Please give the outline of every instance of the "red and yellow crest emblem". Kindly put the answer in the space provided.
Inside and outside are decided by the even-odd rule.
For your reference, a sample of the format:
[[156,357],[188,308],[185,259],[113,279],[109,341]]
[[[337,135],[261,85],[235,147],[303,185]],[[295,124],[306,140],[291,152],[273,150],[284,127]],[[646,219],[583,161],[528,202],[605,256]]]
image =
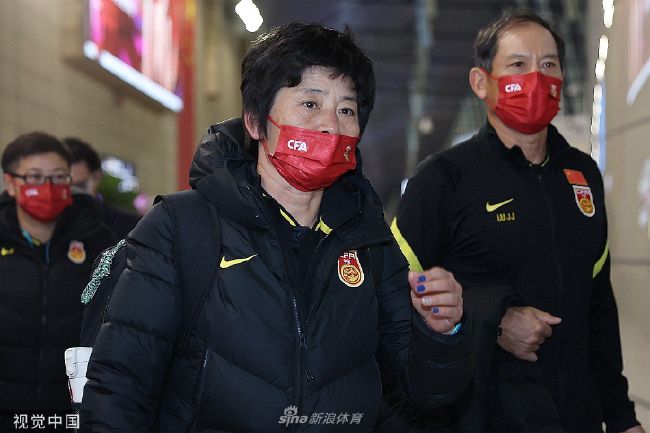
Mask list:
[[76,264],[81,264],[85,262],[86,258],[86,254],[83,242],[74,240],[70,242],[68,251],[67,256],[69,260]]
[[356,250],[352,250],[343,253],[338,259],[338,275],[340,280],[349,287],[358,287],[364,282],[364,273],[358,258]]
[[584,186],[572,185],[573,187],[575,199],[579,209],[584,215],[588,217],[592,217],[595,213],[595,207],[593,202],[593,198],[591,190],[588,186]]

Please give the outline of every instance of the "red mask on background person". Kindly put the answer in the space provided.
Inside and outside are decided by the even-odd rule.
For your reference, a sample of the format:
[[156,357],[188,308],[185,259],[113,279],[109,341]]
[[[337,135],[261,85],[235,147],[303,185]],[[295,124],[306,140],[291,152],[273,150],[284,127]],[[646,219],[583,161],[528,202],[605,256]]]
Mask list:
[[266,139],[261,140],[272,164],[283,178],[293,187],[302,191],[312,191],[331,186],[342,175],[356,167],[356,146],[360,138],[336,134],[324,133],[314,130],[306,129],[288,125],[278,125],[269,115],[268,120],[280,130],[276,148],[273,156],[269,153]]
[[498,88],[499,92],[496,106],[491,107],[499,119],[507,126],[519,132],[526,134],[532,134],[540,131],[547,127],[558,112],[561,95],[562,80],[536,72],[518,75],[509,75],[496,78],[485,71],[491,79],[498,80]]
[[20,186],[20,191],[16,198],[17,204],[29,215],[35,219],[42,222],[50,222],[59,216],[67,206],[73,203],[70,185],[57,185],[50,182],[46,182],[41,185],[31,185],[25,184]]

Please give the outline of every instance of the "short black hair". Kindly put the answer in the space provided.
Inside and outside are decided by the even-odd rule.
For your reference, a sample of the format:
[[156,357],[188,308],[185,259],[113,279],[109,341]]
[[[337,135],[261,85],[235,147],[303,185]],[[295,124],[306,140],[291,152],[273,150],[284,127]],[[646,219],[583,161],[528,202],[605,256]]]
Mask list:
[[101,171],[101,160],[98,154],[89,143],[75,137],[67,137],[63,139],[64,144],[68,147],[71,157],[71,162],[74,163],[84,162],[92,173],[93,172]]
[[[242,77],[241,88],[243,109],[260,128],[261,133],[266,137],[267,118],[278,91],[284,87],[295,87],[301,82],[303,72],[310,67],[319,66],[333,68],[335,77],[340,76],[349,77],[353,82],[357,95],[359,127],[361,135],[367,123],[375,101],[375,78],[371,60],[365,55],[356,43],[349,27],[342,32],[316,24],[292,23],[275,27],[255,40],[242,61]],[[258,149],[251,149],[250,137],[246,131],[246,146],[248,151],[255,153]]]
[[53,152],[59,155],[70,165],[71,159],[69,152],[63,143],[57,138],[49,134],[37,131],[21,135],[8,144],[2,155],[1,165],[4,173],[12,173],[23,158],[38,154]]
[[549,23],[531,9],[527,8],[512,8],[506,10],[499,18],[480,29],[474,42],[474,65],[492,73],[492,63],[495,56],[499,39],[504,32],[514,27],[528,23],[534,23],[539,25],[548,30],[554,38],[558,51],[559,60],[561,69],[564,70],[565,46],[564,39],[551,27]]

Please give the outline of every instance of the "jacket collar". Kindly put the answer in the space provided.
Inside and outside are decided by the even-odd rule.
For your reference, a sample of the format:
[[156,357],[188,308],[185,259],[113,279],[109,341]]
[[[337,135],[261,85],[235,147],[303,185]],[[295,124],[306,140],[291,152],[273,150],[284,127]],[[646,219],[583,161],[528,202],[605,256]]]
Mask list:
[[[478,131],[478,137],[481,142],[487,142],[492,149],[499,155],[506,159],[515,165],[520,166],[529,166],[530,164],[526,159],[521,149],[517,146],[510,148],[506,147],[497,134],[495,128],[488,122]],[[559,154],[571,147],[558,131],[556,127],[549,123],[547,134],[547,159],[548,163],[555,163]]]
[[[190,171],[190,184],[197,189],[223,214],[233,220],[252,228],[269,230],[273,225],[265,217],[262,208],[263,202],[260,198],[262,194],[261,181],[256,169],[257,159],[243,149],[244,134],[242,119],[231,119],[210,127],[197,148]],[[321,204],[321,218],[327,227],[332,230],[342,227],[350,220],[368,218],[383,222],[383,211],[379,200],[361,170],[361,154],[357,153],[358,169],[345,175],[333,185],[325,190]]]

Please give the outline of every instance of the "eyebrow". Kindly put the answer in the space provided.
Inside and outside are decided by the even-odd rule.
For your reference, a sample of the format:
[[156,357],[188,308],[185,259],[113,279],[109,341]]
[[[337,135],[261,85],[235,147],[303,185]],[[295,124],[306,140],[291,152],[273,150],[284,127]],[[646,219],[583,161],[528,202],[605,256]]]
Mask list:
[[[518,53],[514,53],[507,56],[507,59],[513,59],[528,58],[531,56],[527,54]],[[541,56],[542,59],[547,59],[549,58],[559,60],[559,55],[555,54],[549,54],[551,53]]]
[[[323,95],[327,94],[327,92],[321,89],[317,88],[310,88],[306,87],[302,88],[298,87],[297,91],[300,93],[307,94],[314,94]],[[357,102],[357,97],[351,95],[347,95],[343,97],[343,100],[354,101],[352,102]]]
[[[43,169],[36,167],[28,167],[30,168],[26,168],[26,172],[34,173],[37,174],[41,174],[45,171]],[[68,171],[66,168],[62,167],[57,167],[52,170],[52,172],[64,172],[64,173]]]

